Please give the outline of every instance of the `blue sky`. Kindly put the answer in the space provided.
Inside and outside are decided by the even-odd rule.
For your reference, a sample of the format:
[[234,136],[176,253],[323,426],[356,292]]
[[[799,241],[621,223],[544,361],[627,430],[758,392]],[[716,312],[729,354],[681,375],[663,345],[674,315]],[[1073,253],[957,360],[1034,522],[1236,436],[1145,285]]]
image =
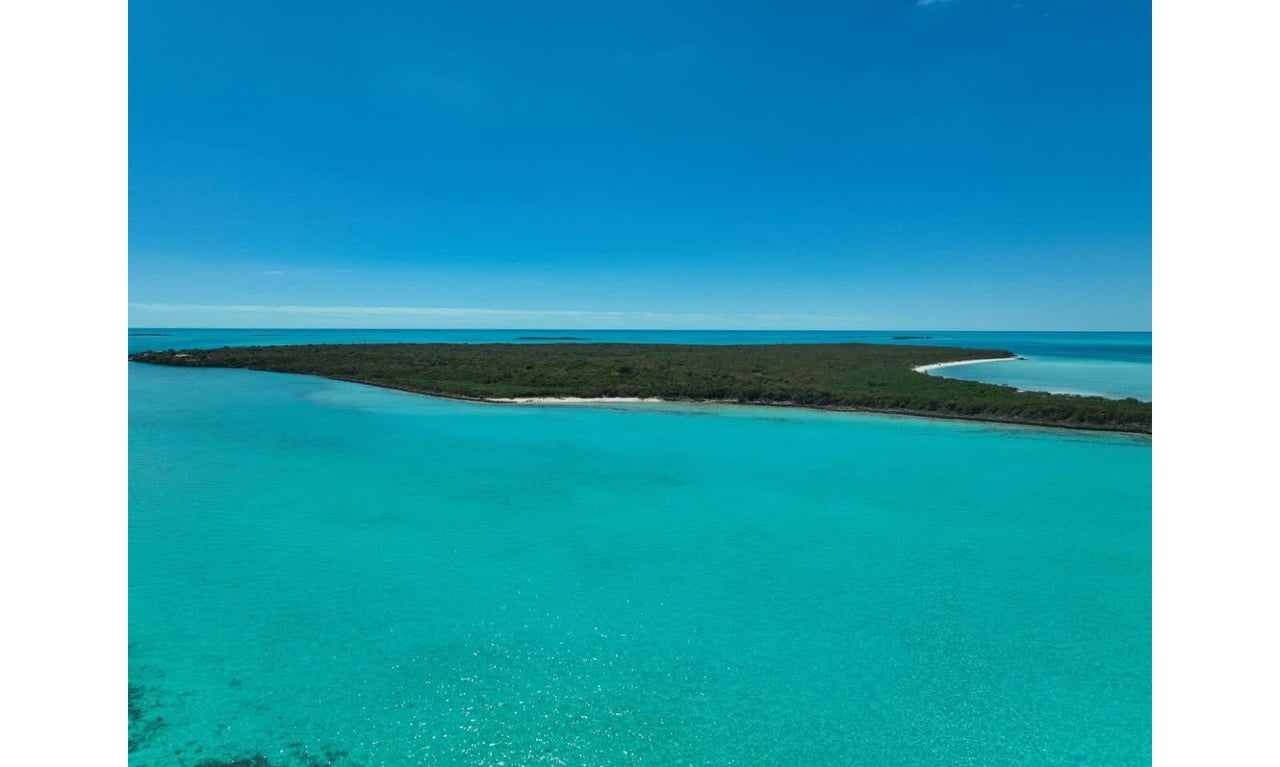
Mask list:
[[959,0],[805,3],[162,3],[134,0],[129,17],[129,301],[132,326],[868,328],[1148,330],[1151,322],[1151,23],[1149,3]]

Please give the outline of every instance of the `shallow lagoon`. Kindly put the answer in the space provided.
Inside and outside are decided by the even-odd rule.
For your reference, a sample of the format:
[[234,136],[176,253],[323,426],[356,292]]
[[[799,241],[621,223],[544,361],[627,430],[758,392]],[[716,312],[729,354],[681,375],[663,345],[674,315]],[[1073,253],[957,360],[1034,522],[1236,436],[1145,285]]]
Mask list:
[[724,406],[494,406],[434,399],[316,379],[233,370],[187,370],[130,366],[130,654],[132,765],[188,765],[262,755],[273,764],[1138,764],[1150,762],[1151,448],[1147,439],[912,419]]

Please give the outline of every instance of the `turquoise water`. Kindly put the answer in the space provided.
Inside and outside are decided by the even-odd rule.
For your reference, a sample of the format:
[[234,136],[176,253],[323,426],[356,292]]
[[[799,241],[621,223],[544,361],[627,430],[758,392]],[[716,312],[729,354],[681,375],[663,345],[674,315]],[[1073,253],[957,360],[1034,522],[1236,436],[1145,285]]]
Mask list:
[[1022,360],[950,367],[933,371],[935,375],[1007,385],[1026,390],[1122,398],[1131,397],[1148,402],[1152,401],[1152,337],[1150,333],[1049,333],[1007,332],[994,334],[934,333],[932,343],[962,346],[981,346],[992,345],[1011,350],[1022,356]]
[[233,330],[137,329],[130,332],[130,352],[152,349],[304,343],[419,342],[495,343],[532,343],[528,337],[561,338],[568,336],[584,342],[747,344],[776,343],[881,343],[1003,349],[1022,355],[1022,360],[945,368],[932,374],[1013,386],[1024,390],[1093,395],[1115,398],[1133,397],[1147,402],[1152,400],[1152,333],[1144,332],[831,331],[656,331],[608,330]]
[[1151,444],[1147,439],[900,418],[724,406],[497,406],[441,400],[299,376],[130,365],[130,764],[195,765],[260,757],[272,765],[685,765],[1138,765],[1151,760]]

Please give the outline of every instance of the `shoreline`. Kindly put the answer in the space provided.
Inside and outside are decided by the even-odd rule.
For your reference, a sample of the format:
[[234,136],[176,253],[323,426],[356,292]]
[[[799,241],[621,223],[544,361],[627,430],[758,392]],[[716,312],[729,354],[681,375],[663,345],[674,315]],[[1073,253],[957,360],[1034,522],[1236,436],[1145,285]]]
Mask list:
[[423,390],[347,377],[279,371],[255,371],[288,375],[308,375],[319,378],[403,392],[407,394],[496,406],[547,405],[642,404],[694,404],[794,408],[816,411],[854,413],[1006,425],[1034,429],[1059,429],[1072,432],[1084,431],[1144,437],[1151,438],[1152,430],[1118,428],[1099,425],[1081,424],[1055,424],[989,416],[961,415],[900,409],[813,405],[782,402],[759,402],[731,400],[679,399],[625,397],[603,398],[561,397],[488,398]]
[[858,344],[737,346],[610,344],[558,345],[544,349],[508,344],[339,344],[335,345],[274,346],[134,353],[131,361],[182,367],[218,367],[307,375],[442,398],[519,407],[642,407],[646,405],[695,403],[799,408],[817,411],[863,413],[1132,434],[1151,434],[1150,406],[1128,401],[1017,392],[1011,387],[961,381],[928,374],[936,368],[1022,358],[1010,351]]
[[[1053,424],[988,416],[957,415],[927,411],[917,411],[901,409],[883,409],[848,406],[815,405],[780,402],[746,402],[734,400],[680,399],[626,397],[585,398],[581,397],[557,397],[487,398],[428,391],[343,377],[318,375],[319,378],[392,390],[420,396],[498,406],[544,405],[650,404],[717,405],[788,408],[816,411],[878,415],[995,424],[1035,429],[1059,429],[1071,432],[1083,431],[1151,438],[1151,430],[1127,429],[1085,424]],[[308,374],[280,373],[286,375],[304,375]]]
[[916,372],[925,373],[931,370],[942,368],[964,365],[995,362],[1003,362],[1021,360],[1026,358],[1016,356],[1014,357],[1006,357],[971,360],[950,361],[917,366],[911,369]]
[[548,405],[641,404],[708,405],[797,409],[812,411],[902,417],[1001,425],[1032,429],[1059,429],[1074,432],[1083,431],[1151,438],[1152,433],[1148,431],[1121,429],[1090,425],[1051,424],[986,416],[955,415],[936,412],[871,408],[848,406],[816,405],[781,402],[743,402],[736,400],[714,400],[639,398],[572,398],[543,397],[512,399],[469,398],[401,389],[409,393],[448,399],[458,399],[483,404],[506,405]]
[[529,397],[497,398],[484,398],[478,401],[505,404],[598,404],[635,403],[661,403],[670,401],[655,397],[599,397],[595,398],[567,396],[531,396]]

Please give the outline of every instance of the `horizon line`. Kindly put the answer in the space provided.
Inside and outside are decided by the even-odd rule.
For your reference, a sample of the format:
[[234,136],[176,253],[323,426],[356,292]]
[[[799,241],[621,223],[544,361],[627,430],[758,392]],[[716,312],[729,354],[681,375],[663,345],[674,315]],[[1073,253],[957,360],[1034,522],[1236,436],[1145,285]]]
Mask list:
[[387,327],[307,326],[280,327],[264,326],[183,326],[171,325],[137,326],[129,325],[127,330],[249,330],[300,331],[319,330],[377,332],[395,331],[414,332],[428,331],[473,332],[479,331],[496,332],[516,331],[593,332],[715,332],[831,333],[854,332],[932,332],[937,333],[960,332],[987,333],[1154,333],[1151,329],[1142,330],[1122,329],[1041,329],[1033,328],[1001,329],[901,327],[798,328],[696,328],[646,327],[630,328],[574,327],[569,328],[524,326],[500,327]]

